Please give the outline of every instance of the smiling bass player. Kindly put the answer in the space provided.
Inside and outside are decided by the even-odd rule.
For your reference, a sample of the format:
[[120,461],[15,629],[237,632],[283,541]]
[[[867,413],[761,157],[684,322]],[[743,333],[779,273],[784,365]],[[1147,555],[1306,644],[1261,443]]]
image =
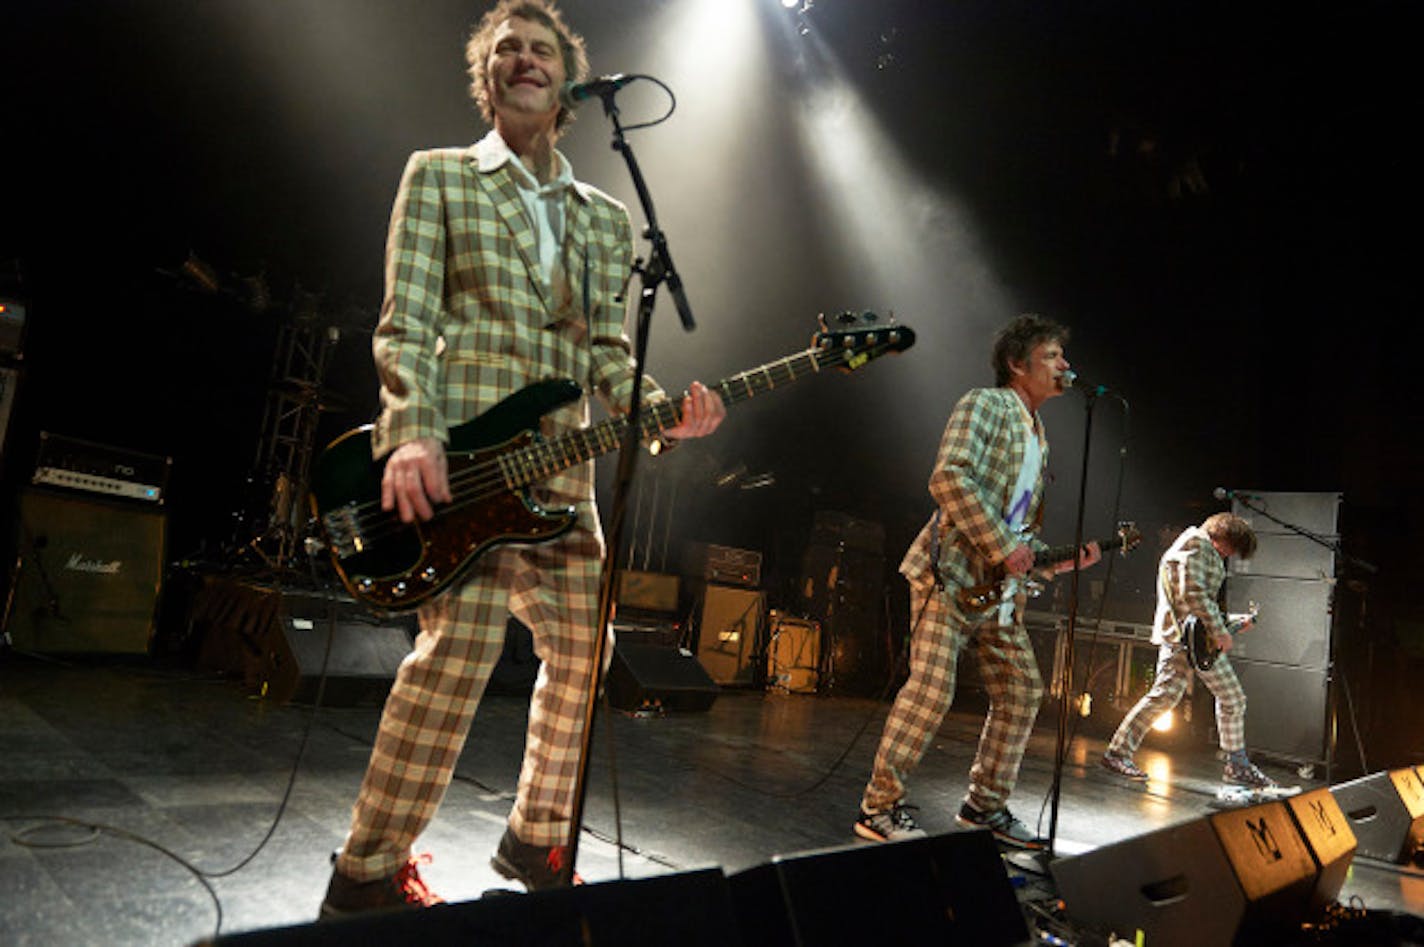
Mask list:
[[[374,457],[385,458],[381,506],[406,522],[430,520],[452,498],[445,441],[450,431],[534,382],[567,377],[617,410],[628,402],[634,370],[624,332],[624,295],[634,258],[630,219],[623,205],[576,178],[555,144],[573,114],[559,100],[562,86],[583,79],[588,67],[583,43],[548,0],[502,0],[475,28],[466,47],[472,95],[493,130],[472,146],[417,152],[408,161],[395,203],[386,252],[386,290],[373,345],[383,407],[374,429]],[[498,872],[531,890],[567,884],[563,854],[570,829],[585,698],[592,678],[603,540],[594,503],[592,462],[555,475],[535,490],[538,502],[577,508],[577,524],[544,545],[506,546],[482,557],[460,583],[420,607],[420,635],[396,675],[321,912],[323,918],[440,901],[420,880],[411,845],[436,815],[501,648],[509,613],[529,625],[542,666],[531,699],[525,753],[512,812],[492,863]],[[726,413],[720,395],[695,382],[681,405],[680,420],[661,433],[674,439],[711,434]],[[545,435],[586,426],[586,397],[544,417]]]

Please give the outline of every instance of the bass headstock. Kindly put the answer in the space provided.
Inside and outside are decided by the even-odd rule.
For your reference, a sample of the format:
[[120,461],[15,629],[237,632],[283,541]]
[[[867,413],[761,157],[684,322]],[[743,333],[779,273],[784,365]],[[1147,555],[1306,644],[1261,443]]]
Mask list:
[[836,315],[833,326],[823,314],[817,317],[822,329],[813,336],[812,345],[821,363],[847,371],[854,371],[870,360],[886,354],[897,354],[910,348],[915,343],[915,333],[910,327],[895,323],[893,313],[888,321],[882,324],[878,315],[870,311],[856,312],[844,311]]
[[1121,551],[1124,555],[1139,545],[1142,539],[1142,534],[1132,521],[1124,521],[1119,523],[1115,531],[1120,544]]

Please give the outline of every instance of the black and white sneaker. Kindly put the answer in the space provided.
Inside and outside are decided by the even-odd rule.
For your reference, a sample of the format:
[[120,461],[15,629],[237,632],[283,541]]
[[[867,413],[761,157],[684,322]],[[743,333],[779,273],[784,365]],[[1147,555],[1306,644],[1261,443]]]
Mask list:
[[890,810],[873,813],[861,808],[858,819],[854,826],[855,833],[862,838],[876,842],[895,841],[928,836],[926,832],[919,828],[910,810],[917,808],[897,801]]
[[965,801],[955,820],[958,825],[965,828],[988,828],[999,843],[1016,848],[1033,851],[1044,850],[1047,846],[1047,840],[1032,833],[1020,820],[1013,816],[1007,807],[988,813],[980,812]]
[[1257,790],[1274,790],[1280,788],[1279,784],[1251,762],[1243,760],[1228,760],[1224,767],[1223,781],[1229,785],[1242,786]]

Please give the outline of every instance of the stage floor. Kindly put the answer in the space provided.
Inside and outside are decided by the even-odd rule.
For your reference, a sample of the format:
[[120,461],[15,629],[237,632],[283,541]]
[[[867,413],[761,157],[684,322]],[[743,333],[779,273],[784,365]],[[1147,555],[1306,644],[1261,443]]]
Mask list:
[[[342,840],[380,711],[375,706],[327,708],[265,702],[231,679],[134,660],[58,661],[11,654],[0,657],[0,802],[7,840],[0,847],[0,944],[186,945],[211,936],[312,921],[327,884],[330,853]],[[738,690],[721,693],[709,710],[654,718],[611,716],[621,809],[613,807],[606,728],[601,727],[595,747],[578,869],[589,881],[643,877],[714,865],[730,874],[783,854],[853,844],[852,822],[888,704],[869,699]],[[1098,768],[1102,738],[1078,735],[1070,745],[1058,810],[1056,853],[1071,855],[1204,815],[1215,796],[1221,765],[1206,747],[1145,750],[1138,759],[1154,777],[1146,786],[1130,784]],[[440,814],[417,848],[434,856],[422,875],[448,901],[466,901],[505,884],[487,863],[505,824],[522,748],[527,699],[518,695],[488,696]],[[953,710],[912,782],[919,820],[930,833],[951,833],[983,715],[976,707]],[[1424,878],[1417,870],[1357,860],[1340,896],[1372,910],[1424,914]],[[1012,809],[1025,821],[1047,830],[1057,731],[1052,711],[1045,711],[1026,758]],[[1028,875],[1017,893],[1029,916],[1055,899],[1050,877]],[[1268,764],[1276,778],[1310,788],[1324,784]],[[621,817],[623,858],[613,843]]]

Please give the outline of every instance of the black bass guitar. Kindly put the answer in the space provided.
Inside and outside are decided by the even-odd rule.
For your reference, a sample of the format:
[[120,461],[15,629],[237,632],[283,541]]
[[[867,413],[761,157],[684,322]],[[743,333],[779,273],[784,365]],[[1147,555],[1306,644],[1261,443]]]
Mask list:
[[[984,613],[998,606],[1002,600],[1005,576],[1001,575],[990,582],[959,589],[955,596],[963,615],[969,616]],[[1120,547],[1124,555],[1142,541],[1140,531],[1130,522],[1119,523],[1117,530],[1113,536],[1097,540],[1100,549],[1103,554]],[[1050,547],[1034,557],[1034,569],[1074,559],[1079,549],[1071,545]],[[1036,595],[1042,588],[1041,583],[1031,581],[1028,590],[1030,595]]]
[[[1210,671],[1222,650],[1208,633],[1205,624],[1197,615],[1192,614],[1181,622],[1181,630],[1191,664],[1200,671]],[[1259,606],[1254,602],[1250,602],[1246,614],[1231,616],[1226,625],[1226,631],[1233,637],[1253,621],[1259,615]]]
[[[575,524],[574,508],[544,508],[529,495],[530,488],[557,473],[619,449],[628,427],[626,418],[616,417],[550,438],[539,435],[539,419],[548,412],[577,400],[583,391],[572,379],[554,379],[526,386],[470,421],[451,428],[446,452],[452,501],[437,508],[433,520],[403,524],[394,511],[382,511],[380,501],[384,461],[373,462],[370,455],[370,424],[348,431],[332,442],[315,460],[310,481],[310,504],[332,562],[346,589],[363,604],[381,611],[408,611],[443,591],[490,548],[506,543],[535,543],[559,537]],[[873,313],[840,316],[841,329],[823,325],[806,350],[725,379],[713,387],[727,406],[830,369],[853,370],[882,355],[903,352],[916,340],[911,328],[893,323],[876,324]],[[640,419],[640,435],[646,439],[679,423],[681,398],[648,404]]]

